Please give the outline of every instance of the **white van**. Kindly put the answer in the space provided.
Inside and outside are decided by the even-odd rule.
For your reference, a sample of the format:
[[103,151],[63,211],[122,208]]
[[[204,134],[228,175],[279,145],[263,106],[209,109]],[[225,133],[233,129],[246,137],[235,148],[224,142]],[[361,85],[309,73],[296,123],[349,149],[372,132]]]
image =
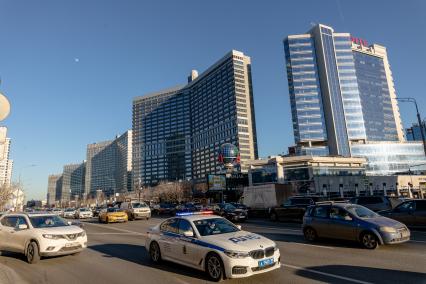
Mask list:
[[124,209],[128,216],[128,220],[131,220],[140,219],[144,218],[148,220],[151,216],[151,212],[150,208],[145,202],[139,201],[132,201],[128,202],[122,202],[120,208]]

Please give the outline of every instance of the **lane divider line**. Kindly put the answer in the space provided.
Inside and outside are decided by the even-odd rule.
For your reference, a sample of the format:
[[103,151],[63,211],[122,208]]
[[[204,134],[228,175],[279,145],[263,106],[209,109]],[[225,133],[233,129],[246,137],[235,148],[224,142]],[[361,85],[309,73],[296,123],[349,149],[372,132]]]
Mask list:
[[321,275],[338,279],[343,280],[350,282],[362,284],[373,284],[372,282],[368,282],[355,279],[338,275],[334,274],[327,273],[311,269],[295,266],[287,264],[281,264],[281,267],[286,267],[298,270],[303,270],[312,273]]
[[139,235],[146,237],[147,237],[147,235],[146,233],[142,233],[129,230],[123,229],[112,227],[108,227],[104,225],[97,224],[91,223],[85,223],[85,224],[106,229],[115,230],[115,231],[124,232],[132,234]]
[[287,243],[299,245],[314,247],[329,249],[334,250],[335,248],[336,247],[332,247],[317,245],[303,243],[291,242],[287,242]]

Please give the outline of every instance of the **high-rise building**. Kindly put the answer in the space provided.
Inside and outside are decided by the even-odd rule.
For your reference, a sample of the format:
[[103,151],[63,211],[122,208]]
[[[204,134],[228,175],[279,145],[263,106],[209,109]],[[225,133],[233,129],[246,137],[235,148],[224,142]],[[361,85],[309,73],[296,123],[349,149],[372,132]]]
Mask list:
[[85,188],[84,190],[85,184],[85,179],[86,163],[85,162],[81,163],[75,164],[70,164],[64,165],[63,169],[62,178],[62,199],[69,201],[84,198]]
[[221,169],[217,161],[217,154],[222,143],[233,143],[240,149],[241,169],[245,170],[245,161],[258,157],[257,146],[250,59],[241,52],[233,50],[200,75],[194,69],[188,79],[188,84],[159,92],[135,98],[133,102],[133,180],[134,184],[154,184],[162,180],[174,181],[182,179],[203,178],[210,173],[219,173]]
[[2,126],[1,128],[0,126],[0,185],[10,185],[11,181],[12,171],[13,165],[13,161],[9,159],[10,151],[10,146],[11,142],[10,138],[7,137],[7,127]]
[[[408,141],[422,141],[421,129],[418,123],[414,123],[412,126],[406,129],[406,137]],[[426,126],[424,123],[423,126],[423,133],[426,134]]]
[[58,200],[59,202],[60,200],[60,194],[62,191],[62,176],[63,175],[60,174],[56,175],[49,175],[48,180],[47,205],[51,206],[56,205]]
[[87,145],[85,180],[85,195],[89,194],[95,196],[97,190],[102,190],[107,196],[111,196],[116,193],[125,192],[131,190],[132,140],[132,131],[129,130],[117,137],[113,140],[95,143]]
[[[365,40],[352,37],[349,33],[337,33],[330,27],[318,23],[307,34],[291,35],[284,40],[287,73],[294,134],[298,154],[354,156],[366,157],[368,161],[367,173],[383,174],[405,170],[408,164],[417,163],[410,158],[420,155],[420,159],[425,159],[417,144],[406,144],[391,71],[385,47],[375,44],[368,46]],[[391,153],[383,151],[391,148],[395,151]],[[372,163],[381,160],[380,165]]]

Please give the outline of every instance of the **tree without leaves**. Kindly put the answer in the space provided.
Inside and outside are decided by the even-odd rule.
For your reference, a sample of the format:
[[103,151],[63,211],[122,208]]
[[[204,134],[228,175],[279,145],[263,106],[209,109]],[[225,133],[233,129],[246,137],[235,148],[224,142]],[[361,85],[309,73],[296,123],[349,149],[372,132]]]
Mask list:
[[23,193],[23,189],[21,183],[17,182],[15,182],[10,185],[4,184],[0,186],[0,211],[1,211],[5,210],[5,206],[9,204],[13,205],[14,208],[15,204],[11,204],[15,196],[15,192],[19,192],[21,194]]

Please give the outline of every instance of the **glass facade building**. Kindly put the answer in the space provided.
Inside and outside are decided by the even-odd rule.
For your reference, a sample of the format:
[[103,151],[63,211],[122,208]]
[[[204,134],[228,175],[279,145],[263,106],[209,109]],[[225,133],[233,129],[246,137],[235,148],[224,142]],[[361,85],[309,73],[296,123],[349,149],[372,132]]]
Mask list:
[[[413,124],[412,127],[406,129],[406,137],[408,141],[422,141],[421,129],[419,126],[419,124]],[[423,133],[426,134],[426,127],[424,123],[423,126]]]
[[204,178],[208,174],[221,172],[221,167],[217,160],[220,145],[227,143],[232,143],[240,149],[241,167],[243,171],[245,161],[258,157],[257,146],[250,59],[241,52],[233,50],[200,75],[194,70],[189,78],[188,84],[145,96],[134,98],[133,106],[133,184],[151,185],[163,181],[174,181],[182,179]]
[[85,191],[84,189],[85,183],[85,175],[86,163],[85,162],[78,164],[72,164],[64,165],[63,169],[62,178],[62,201],[68,201],[80,198],[82,198]]
[[293,152],[297,155],[334,155],[346,157],[366,157],[368,163],[366,173],[371,174],[390,174],[408,170],[412,165],[426,162],[425,156],[419,144],[406,144],[391,71],[385,47],[375,44],[368,46],[364,40],[355,39],[348,33],[337,33],[330,27],[318,23],[307,34],[291,35],[284,40],[284,46],[292,119],[296,146]]
[[132,131],[130,130],[117,137],[113,140],[95,143],[87,145],[85,180],[85,195],[96,196],[96,191],[100,190],[105,193],[106,196],[112,196],[116,193],[123,193],[131,190],[132,144]]

